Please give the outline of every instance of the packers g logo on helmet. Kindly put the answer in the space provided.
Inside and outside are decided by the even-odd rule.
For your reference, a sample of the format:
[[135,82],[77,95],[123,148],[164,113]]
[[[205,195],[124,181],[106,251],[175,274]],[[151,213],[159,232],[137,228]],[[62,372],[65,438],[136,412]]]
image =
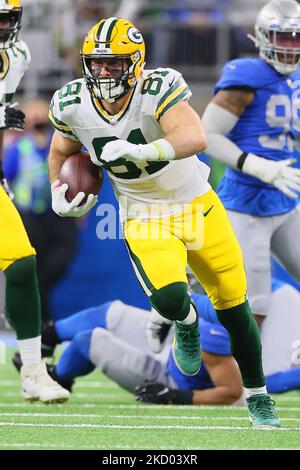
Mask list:
[[[136,85],[142,74],[145,63],[145,44],[142,35],[136,27],[127,19],[111,17],[107,19],[102,20],[91,28],[84,41],[81,52],[83,74],[90,92],[102,99],[112,102],[119,98]],[[115,60],[122,61],[122,71],[118,77],[94,77],[91,68],[91,61],[101,60]]]
[[140,44],[143,42],[143,38],[142,35],[137,28],[133,27],[131,27],[127,32],[128,37],[131,41],[135,43]]
[[0,0],[0,49],[6,49],[12,46],[17,39],[18,33],[21,26],[22,8],[20,0]]

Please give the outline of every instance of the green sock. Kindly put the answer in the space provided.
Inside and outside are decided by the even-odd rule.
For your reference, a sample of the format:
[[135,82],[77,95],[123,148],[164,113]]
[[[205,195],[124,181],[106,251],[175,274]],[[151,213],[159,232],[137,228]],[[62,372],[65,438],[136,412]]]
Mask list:
[[217,315],[220,322],[228,331],[230,336],[231,348],[232,353],[238,364],[241,372],[244,386],[248,388],[261,387],[265,385],[265,379],[262,366],[261,347],[260,335],[258,327],[250,309],[248,302],[229,309],[223,310],[216,310]]
[[8,318],[16,332],[18,340],[33,338],[40,335],[41,325],[41,309],[38,282],[36,272],[36,261],[35,256],[30,256],[17,261],[8,267],[4,272],[6,279],[6,309]]

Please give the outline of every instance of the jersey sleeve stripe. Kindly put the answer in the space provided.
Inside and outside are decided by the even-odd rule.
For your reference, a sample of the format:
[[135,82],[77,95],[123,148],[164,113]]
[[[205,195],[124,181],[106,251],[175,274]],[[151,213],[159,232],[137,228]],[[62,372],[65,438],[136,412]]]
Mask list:
[[14,95],[14,93],[8,93],[10,94],[5,94],[4,97],[4,104],[8,104],[12,102]]
[[158,110],[168,97],[173,94],[173,92],[183,85],[186,82],[182,79],[184,78],[181,78],[178,80],[173,84],[172,85],[163,96],[162,96],[157,105],[157,110]]
[[49,114],[49,118],[51,121],[54,128],[59,131],[66,135],[74,137],[77,141],[78,140],[77,136],[73,133],[71,128],[61,121],[54,117],[50,109]]
[[15,46],[18,51],[23,55],[26,61],[28,60],[28,58],[25,50],[20,48],[20,47]]
[[176,104],[181,101],[188,99],[191,95],[191,91],[189,87],[185,84],[177,90],[165,101],[157,111],[156,114],[156,118],[158,122],[160,119],[165,113],[168,110]]

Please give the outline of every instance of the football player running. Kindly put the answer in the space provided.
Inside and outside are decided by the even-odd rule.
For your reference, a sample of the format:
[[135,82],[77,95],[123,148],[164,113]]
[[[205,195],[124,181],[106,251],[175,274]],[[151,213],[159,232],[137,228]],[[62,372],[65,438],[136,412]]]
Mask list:
[[226,209],[235,232],[239,240],[244,256],[250,306],[259,323],[268,313],[271,296],[271,253],[277,258],[294,278],[300,281],[300,250],[298,240],[300,229],[300,215],[298,203],[300,188],[300,169],[294,168],[293,154],[300,129],[299,111],[300,83],[300,5],[294,0],[274,0],[266,4],[259,13],[255,25],[255,37],[251,37],[259,49],[259,58],[233,60],[225,65],[222,76],[215,86],[215,95],[205,111],[203,121],[208,140],[207,153],[228,165],[227,169],[218,189],[218,193]]
[[1,166],[3,135],[4,129],[11,128],[20,130],[24,128],[24,114],[9,105],[20,81],[30,62],[30,55],[27,45],[17,38],[21,24],[22,8],[19,0],[0,0],[0,52],[1,60],[0,85],[3,95],[0,110],[0,216],[1,223],[0,240],[0,268],[4,273],[6,280],[6,308],[8,317],[17,334],[18,344],[23,364],[21,375],[22,396],[28,400],[39,400],[46,403],[55,402],[65,402],[69,397],[69,392],[52,380],[48,374],[44,363],[41,359],[41,338],[40,334],[41,322],[40,302],[36,269],[36,252],[30,243],[20,217],[11,200],[12,195],[5,179]]
[[231,337],[233,352],[241,371],[254,427],[279,427],[280,423],[266,390],[261,360],[261,346],[258,328],[246,300],[246,281],[241,251],[222,204],[207,182],[209,170],[194,154],[205,149],[206,140],[200,119],[188,103],[191,93],[181,74],[170,68],[144,70],[145,58],[145,45],[142,35],[129,20],[113,17],[99,21],[87,34],[81,52],[83,71],[83,78],[68,83],[54,95],[50,110],[50,117],[56,130],[53,137],[49,158],[49,170],[52,187],[52,208],[59,216],[79,216],[85,214],[98,200],[90,194],[86,203],[80,206],[85,193],[80,193],[69,203],[65,196],[67,185],[59,182],[60,167],[69,155],[86,147],[93,162],[106,168],[119,202],[126,244],[136,274],[154,309],[167,319],[175,320],[175,340],[173,348],[174,362],[185,375],[196,375],[201,367],[197,314],[190,301],[185,270],[188,263],[209,295],[222,325],[227,328]]

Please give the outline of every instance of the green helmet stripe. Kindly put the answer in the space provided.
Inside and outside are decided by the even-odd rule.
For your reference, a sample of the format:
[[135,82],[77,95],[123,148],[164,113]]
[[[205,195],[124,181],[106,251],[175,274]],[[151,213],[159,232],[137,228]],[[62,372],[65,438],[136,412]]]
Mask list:
[[119,19],[115,19],[110,25],[107,32],[106,41],[106,47],[109,47],[109,42],[110,44],[112,32],[115,25],[118,20]]
[[[105,22],[105,20],[101,22],[97,32],[96,34],[96,38],[98,42],[99,40],[100,42],[101,32],[104,26]],[[97,45],[98,47],[98,44]]]
[[[112,31],[114,26],[118,20],[118,18],[112,17],[102,21],[98,29],[96,36],[97,42],[102,43],[102,47],[103,47],[103,43],[105,43],[105,47],[109,47],[109,43]],[[101,47],[101,44],[98,44],[98,47]]]

